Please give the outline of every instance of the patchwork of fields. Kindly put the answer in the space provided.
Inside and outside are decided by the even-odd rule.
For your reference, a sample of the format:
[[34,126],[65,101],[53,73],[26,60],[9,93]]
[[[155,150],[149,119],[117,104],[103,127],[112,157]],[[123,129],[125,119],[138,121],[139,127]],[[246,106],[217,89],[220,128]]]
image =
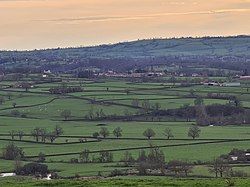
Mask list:
[[[159,120],[139,118],[131,121],[126,119],[126,115],[137,115],[140,111],[140,105],[136,108],[132,103],[135,98],[140,102],[147,100],[151,105],[159,104],[162,109],[173,109],[178,108],[186,104],[194,105],[194,98],[186,98],[192,89],[197,94],[205,96],[209,93],[229,93],[238,97],[241,101],[244,107],[250,107],[250,94],[246,85],[237,88],[231,87],[208,87],[201,85],[196,85],[188,87],[174,86],[170,84],[158,83],[133,83],[120,80],[105,80],[97,82],[86,80],[68,79],[67,86],[77,86],[81,85],[84,89],[83,92],[60,95],[51,95],[48,90],[62,83],[51,83],[37,84],[26,92],[24,89],[12,88],[8,86],[15,84],[15,82],[0,82],[0,96],[5,100],[0,106],[0,148],[4,148],[8,144],[12,142],[19,147],[23,148],[26,157],[31,160],[35,160],[40,152],[46,154],[46,159],[45,163],[49,166],[49,169],[57,171],[61,176],[74,176],[77,174],[84,176],[90,176],[97,175],[99,171],[104,174],[114,170],[119,162],[123,157],[125,151],[129,151],[134,157],[137,157],[141,149],[149,150],[150,146],[159,146],[166,156],[166,161],[175,159],[186,160],[194,162],[201,161],[205,162],[210,161],[219,156],[227,153],[234,148],[241,149],[249,149],[250,141],[250,126],[247,124],[241,126],[237,126],[233,124],[229,126],[213,126],[201,127],[201,136],[197,139],[193,140],[186,135],[189,129],[195,121],[187,122],[183,119],[176,119],[164,118]],[[115,160],[111,163],[90,163],[86,164],[68,162],[73,158],[79,158],[79,153],[85,149],[88,149],[93,157],[103,150],[108,150],[112,152]],[[52,143],[48,141],[44,143],[35,141],[33,137],[27,135],[36,127],[43,128],[48,131],[52,131],[56,125],[62,126],[64,133]],[[0,172],[11,172],[14,167],[14,161],[0,159]],[[94,114],[101,111],[107,116],[114,116],[114,121],[109,118],[100,120],[90,120],[86,118],[91,110]],[[202,165],[197,165],[194,169],[193,176],[201,175],[207,177],[212,176],[207,167]],[[99,132],[101,127],[105,127],[110,131],[110,135],[106,138],[96,139],[91,137],[94,132]],[[209,99],[205,98],[203,102],[207,105],[214,104],[225,104],[229,101],[225,99]],[[8,132],[21,130],[28,136],[24,136],[21,141],[16,137],[12,139]],[[151,140],[147,140],[142,133],[149,128],[153,129],[156,134]],[[173,132],[174,138],[167,140],[163,133],[166,128],[170,128]],[[122,128],[122,137],[118,139],[112,134],[113,130],[118,127]],[[71,111],[71,117],[66,121],[61,115],[62,111],[67,109]],[[235,169],[245,170],[250,175],[250,166],[235,166]],[[80,138],[85,138],[84,142],[79,141]],[[21,115],[15,115],[17,110]]]

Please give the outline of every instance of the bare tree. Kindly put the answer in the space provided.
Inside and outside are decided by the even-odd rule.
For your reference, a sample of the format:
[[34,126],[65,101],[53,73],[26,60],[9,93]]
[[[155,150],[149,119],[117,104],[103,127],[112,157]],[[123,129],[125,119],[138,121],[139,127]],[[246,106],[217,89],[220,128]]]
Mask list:
[[188,137],[192,137],[194,139],[199,137],[201,132],[200,128],[198,126],[194,125],[195,126],[191,126],[189,129],[188,133]]
[[86,163],[90,162],[89,157],[89,150],[86,149],[80,153],[80,161],[84,163]]
[[68,120],[69,117],[71,117],[71,111],[67,109],[66,109],[62,111],[61,114],[61,116],[65,119],[63,120]]
[[51,133],[47,133],[47,139],[49,139],[52,144],[55,140],[56,140],[57,136],[55,132],[49,132]]
[[40,134],[41,140],[42,142],[46,142],[47,134],[47,130],[45,128],[41,128],[43,129],[40,129]]
[[34,129],[33,130],[31,133],[32,135],[36,140],[38,143],[40,135],[40,131],[41,129],[37,127]]
[[118,127],[114,129],[113,134],[118,138],[122,136],[122,129],[119,127]]
[[220,174],[220,177],[223,177],[224,174],[228,175],[228,174],[231,170],[231,168],[227,161],[221,158],[216,158],[218,159],[215,159],[210,167],[209,171],[212,173],[215,173],[215,175],[217,178]]
[[12,140],[14,140],[15,139],[16,131],[13,130],[9,132],[9,136],[10,135]]
[[164,130],[164,134],[167,138],[168,139],[175,137],[174,136],[171,129],[170,128],[167,128]]
[[18,135],[20,141],[21,141],[24,135],[24,132],[20,130],[17,132],[17,136]]

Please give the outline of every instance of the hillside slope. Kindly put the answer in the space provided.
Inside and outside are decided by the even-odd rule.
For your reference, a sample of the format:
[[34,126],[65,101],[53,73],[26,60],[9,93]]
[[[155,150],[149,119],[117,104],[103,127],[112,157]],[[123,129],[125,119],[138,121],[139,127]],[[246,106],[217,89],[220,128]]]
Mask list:
[[86,64],[89,59],[109,60],[112,59],[129,59],[138,60],[145,59],[160,58],[172,56],[177,57],[199,56],[210,57],[232,57],[227,61],[235,61],[235,58],[241,58],[237,61],[247,62],[250,55],[250,36],[237,36],[233,37],[216,37],[194,38],[164,39],[158,39],[140,40],[131,42],[127,42],[110,45],[105,45],[89,47],[70,48],[62,49],[60,48],[54,49],[27,51],[17,52],[19,51],[4,51],[0,52],[0,64],[5,65],[5,67],[16,65],[32,65],[38,67],[46,65],[68,65],[74,63]]

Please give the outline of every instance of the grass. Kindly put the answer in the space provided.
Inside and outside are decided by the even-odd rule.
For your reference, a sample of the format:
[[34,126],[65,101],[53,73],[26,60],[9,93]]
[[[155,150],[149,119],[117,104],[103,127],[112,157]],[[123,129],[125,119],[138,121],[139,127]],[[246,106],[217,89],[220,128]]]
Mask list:
[[[227,187],[230,181],[226,179],[169,179],[158,177],[148,179],[142,178],[133,178],[133,180],[125,178],[111,179],[96,179],[74,180],[64,180],[48,181],[50,182],[43,181],[29,180],[24,178],[10,179],[0,179],[0,184],[7,187],[35,187],[33,186],[40,187],[48,186],[59,187],[65,187],[70,186],[75,187],[73,186],[81,187],[85,186],[90,187],[102,186],[103,187],[130,186],[137,187],[167,187],[165,186],[172,187],[205,187],[203,186],[210,187]],[[232,181],[236,187],[245,187],[250,185],[250,179],[236,179]]]
[[[130,106],[133,99],[139,99],[140,101],[147,99],[152,104],[159,103],[163,109],[177,108],[185,104],[193,105],[195,99],[182,97],[189,93],[190,89],[194,89],[196,93],[206,96],[208,92],[223,93],[233,93],[241,98],[244,106],[248,106],[250,97],[245,88],[215,87],[196,86],[188,87],[170,88],[169,85],[160,83],[151,83],[133,84],[129,82],[117,80],[105,80],[101,82],[96,82],[83,80],[84,92],[69,94],[66,96],[57,96],[49,94],[48,90],[52,87],[60,85],[59,83],[52,83],[38,84],[28,92],[21,89],[1,89],[0,95],[4,97],[6,101],[0,106],[0,134],[7,134],[14,129],[16,131],[21,130],[28,134],[36,127],[46,128],[48,131],[52,131],[56,125],[60,125],[63,129],[65,135],[91,136],[94,132],[98,132],[100,128],[99,124],[105,124],[105,126],[110,132],[110,137],[114,137],[112,131],[117,127],[122,127],[122,138],[144,138],[142,134],[147,128],[151,128],[156,132],[156,136],[149,142],[148,140],[104,140],[97,142],[78,144],[78,138],[59,138],[54,143],[65,143],[66,139],[73,144],[56,145],[42,144],[38,144],[34,142],[15,142],[15,144],[22,148],[27,156],[35,156],[42,152],[46,154],[75,153],[75,154],[64,156],[47,157],[47,161],[50,168],[59,170],[59,174],[63,176],[73,176],[77,173],[86,176],[96,175],[98,171],[108,173],[114,169],[114,163],[106,164],[84,164],[86,165],[63,163],[73,158],[79,158],[78,153],[85,149],[92,151],[97,151],[111,149],[117,149],[146,147],[150,144],[157,146],[162,146],[182,144],[198,142],[205,142],[205,140],[192,141],[187,135],[187,131],[193,122],[175,121],[111,121],[92,121],[82,120],[92,107],[94,112],[102,109],[106,115],[124,115],[124,111],[127,110],[132,113],[136,113],[138,110]],[[175,147],[167,147],[161,148],[166,156],[166,161],[176,159],[195,161],[199,160],[206,161],[210,161],[219,155],[228,153],[232,148],[244,149],[248,149],[250,141],[245,141],[239,142],[235,141],[212,144],[190,145]],[[249,139],[250,125],[240,126],[232,125],[223,127],[201,127],[200,139]],[[157,138],[164,138],[163,132],[167,128],[171,128],[176,139],[185,139],[189,138],[189,140],[157,140]],[[13,161],[0,160],[0,172],[9,171],[13,170]],[[63,109],[70,109],[72,113],[71,121],[62,121],[60,114]],[[193,175],[201,173],[204,176],[211,176],[205,167],[196,167]],[[212,99],[205,99],[205,104],[224,104],[228,102],[227,100]],[[14,117],[10,116],[11,110],[18,110],[22,113],[26,114],[27,118]],[[111,101],[116,104],[92,104],[87,100],[94,98],[99,101]],[[115,163],[120,161],[125,151],[115,151],[114,156]],[[79,85],[80,80],[70,79],[68,85],[74,86]],[[0,140],[0,149],[9,143],[9,140]],[[134,157],[138,156],[139,150],[130,150]],[[10,85],[15,82],[6,82],[2,81],[0,85]],[[18,109],[11,108],[13,101],[17,103]],[[12,96],[10,101],[7,96],[11,90]],[[30,137],[25,137],[24,140],[35,141]],[[0,138],[10,139],[10,135]],[[130,90],[130,94],[126,94],[126,89]],[[248,173],[250,169],[244,168]],[[240,94],[244,91],[244,95]],[[51,101],[54,98],[58,99]]]

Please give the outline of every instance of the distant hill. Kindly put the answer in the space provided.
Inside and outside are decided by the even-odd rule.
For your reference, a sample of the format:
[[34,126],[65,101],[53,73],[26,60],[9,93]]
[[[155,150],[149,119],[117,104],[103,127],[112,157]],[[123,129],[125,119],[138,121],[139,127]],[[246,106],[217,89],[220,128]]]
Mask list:
[[134,61],[131,64],[139,65],[144,62],[150,61],[151,64],[155,60],[158,64],[161,60],[166,62],[175,60],[176,62],[187,61],[194,61],[198,56],[197,62],[202,62],[201,58],[205,58],[205,60],[212,59],[223,62],[222,57],[227,57],[227,61],[232,62],[249,62],[250,56],[250,36],[237,36],[233,37],[214,37],[192,38],[157,39],[139,40],[137,41],[120,43],[109,45],[104,45],[89,47],[48,49],[44,50],[24,51],[20,52],[16,51],[0,51],[0,64],[6,67],[21,66],[30,65],[28,66],[44,68],[48,67],[52,68],[61,67],[72,69],[72,65],[75,68],[82,66],[96,66],[96,64],[102,63],[106,64],[108,61],[116,66],[115,60],[119,64],[125,61]]

